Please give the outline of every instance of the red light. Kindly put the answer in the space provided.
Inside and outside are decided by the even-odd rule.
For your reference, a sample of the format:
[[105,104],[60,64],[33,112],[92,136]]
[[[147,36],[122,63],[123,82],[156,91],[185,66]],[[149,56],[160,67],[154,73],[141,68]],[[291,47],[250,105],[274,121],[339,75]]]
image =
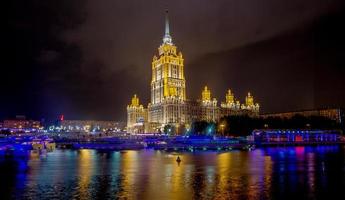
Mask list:
[[296,154],[299,155],[303,154],[305,149],[303,149],[305,148],[300,146],[295,148],[296,150]]
[[64,119],[64,115],[61,115],[60,117],[60,121],[63,121]]
[[294,141],[299,142],[303,142],[303,137],[301,136],[296,136],[296,140]]

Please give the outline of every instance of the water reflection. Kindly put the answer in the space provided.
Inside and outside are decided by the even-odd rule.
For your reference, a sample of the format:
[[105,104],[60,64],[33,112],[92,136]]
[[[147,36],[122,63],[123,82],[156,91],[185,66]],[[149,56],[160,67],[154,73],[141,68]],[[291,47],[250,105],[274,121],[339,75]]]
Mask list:
[[[107,152],[99,152],[91,150],[69,151],[58,150],[45,157],[31,155],[24,157],[0,158],[0,192],[3,198],[28,199],[48,199],[52,198],[75,199],[210,199],[297,199],[305,198],[310,199],[324,199],[332,196],[345,197],[345,156],[343,147],[333,146],[331,147],[296,147],[256,149],[250,152],[243,151],[221,152],[171,153],[147,150],[139,151]],[[176,161],[177,155],[183,160],[179,165]]]
[[138,156],[139,152],[137,151],[126,151],[121,154],[121,171],[122,169],[121,175],[122,177],[120,185],[121,190],[120,191],[119,196],[126,199],[134,199],[137,195],[137,191],[135,186],[135,182],[137,178],[138,167],[138,163],[139,159]]
[[78,174],[79,178],[78,187],[78,194],[76,194],[76,196],[82,199],[87,199],[89,196],[90,198],[90,189],[89,191],[90,180],[92,173],[92,168],[93,170],[92,163],[92,155],[90,150],[81,150],[79,151],[78,162]]

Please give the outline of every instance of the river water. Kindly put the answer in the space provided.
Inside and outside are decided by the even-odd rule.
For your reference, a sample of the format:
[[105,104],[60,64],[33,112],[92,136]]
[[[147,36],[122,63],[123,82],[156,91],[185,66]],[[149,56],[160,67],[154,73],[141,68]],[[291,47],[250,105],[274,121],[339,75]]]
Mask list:
[[[321,146],[317,147],[303,147],[263,148],[250,151],[212,152],[193,152],[173,153],[150,150],[114,152],[102,152],[91,150],[56,150],[46,155],[40,155],[32,153],[27,156],[15,157],[0,157],[0,199],[157,199],[161,200],[176,199],[288,199],[292,200],[301,199],[345,199],[345,148],[341,146]],[[179,164],[175,161],[178,154],[183,161]]]

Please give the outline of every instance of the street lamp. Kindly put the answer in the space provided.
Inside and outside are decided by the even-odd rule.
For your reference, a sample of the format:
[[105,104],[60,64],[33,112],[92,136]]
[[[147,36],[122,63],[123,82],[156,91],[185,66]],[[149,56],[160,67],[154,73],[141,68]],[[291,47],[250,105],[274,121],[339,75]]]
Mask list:
[[224,132],[225,124],[221,123],[223,124],[220,124],[222,136],[224,136]]

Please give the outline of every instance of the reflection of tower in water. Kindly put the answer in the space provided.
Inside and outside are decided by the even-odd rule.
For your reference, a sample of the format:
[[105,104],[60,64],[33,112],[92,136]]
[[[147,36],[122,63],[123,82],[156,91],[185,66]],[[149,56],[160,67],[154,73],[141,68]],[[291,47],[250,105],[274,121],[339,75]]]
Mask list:
[[[217,156],[217,169],[218,175],[215,182],[216,186],[216,191],[219,191],[214,195],[219,198],[220,198],[225,195],[227,195],[231,192],[230,187],[231,187],[230,182],[230,178],[231,180],[233,176],[230,174],[228,173],[231,173],[232,157],[233,156],[229,153],[222,153]],[[235,197],[236,194],[233,194],[232,197]]]
[[121,179],[119,187],[120,189],[119,194],[119,198],[130,199],[135,199],[139,197],[138,191],[135,184],[136,183],[138,167],[138,151],[134,151],[130,150],[131,151],[126,151],[122,153],[121,154],[121,168],[120,166],[121,174]]

